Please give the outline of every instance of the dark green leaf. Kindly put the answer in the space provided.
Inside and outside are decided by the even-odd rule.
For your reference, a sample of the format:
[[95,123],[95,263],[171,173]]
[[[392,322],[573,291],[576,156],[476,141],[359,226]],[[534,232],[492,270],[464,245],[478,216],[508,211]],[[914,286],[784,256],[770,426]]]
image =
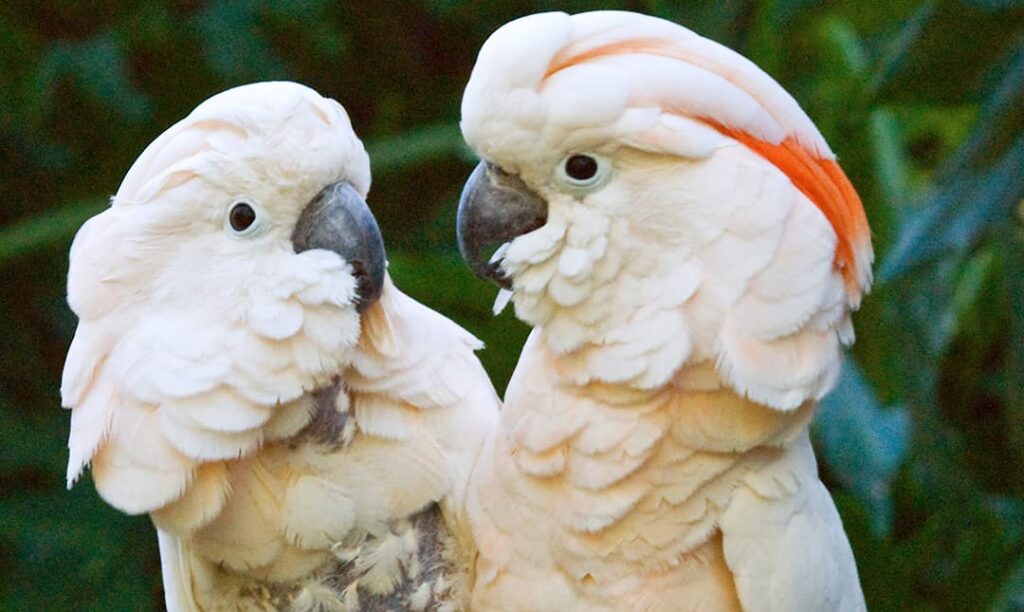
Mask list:
[[910,18],[903,22],[893,39],[885,48],[877,69],[871,80],[870,88],[872,92],[876,92],[883,88],[914,54],[914,48],[926,24],[935,16],[936,1],[927,1],[922,3]]
[[68,41],[55,44],[42,63],[37,74],[37,89],[41,94],[37,101],[40,110],[49,107],[59,79],[70,78],[97,102],[107,105],[126,118],[138,120],[149,112],[150,102],[146,96],[137,89],[131,81],[124,51],[118,38],[113,32],[106,32],[95,37],[82,41]]
[[1019,38],[1017,44],[1006,56],[995,63],[992,70],[995,83],[982,106],[975,128],[953,156],[945,163],[940,171],[940,177],[950,176],[964,169],[983,167],[994,162],[1024,129],[1024,33]]
[[374,173],[387,173],[420,163],[424,161],[461,151],[466,148],[457,125],[443,124],[427,126],[367,143],[367,150],[370,157]]
[[943,184],[936,185],[926,197],[920,214],[908,220],[891,252],[879,269],[878,280],[882,283],[888,282],[923,263],[951,253],[962,252],[974,244],[981,234],[991,229],[994,224],[1007,222],[1015,205],[1024,197],[1024,133],[1007,152],[989,171],[960,174]]
[[885,49],[879,71],[873,81],[875,94],[884,101],[908,101],[938,103],[952,103],[966,99],[979,99],[987,73],[994,67],[1006,65],[999,60],[1017,44],[1018,38],[1024,31],[1024,5],[995,11],[955,0],[920,3],[915,13],[899,25],[892,41]]
[[991,608],[992,612],[1019,612],[1024,609],[1024,556],[1022,556],[1011,571],[1009,576],[1000,590],[997,594]]
[[288,79],[288,70],[260,32],[258,17],[259,3],[252,0],[214,0],[197,16],[196,23],[201,35],[208,59],[216,73],[226,82],[240,84],[252,80]]
[[0,228],[0,263],[11,260],[33,250],[66,240],[89,218],[102,210],[107,204],[106,199],[98,198],[67,205],[35,216],[16,225]]
[[0,610],[152,610],[163,609],[158,603],[157,577],[159,573],[155,530],[146,518],[124,516],[110,508],[97,497],[90,482],[81,483],[71,492],[65,491],[59,481],[41,490],[20,490],[0,498],[0,564],[6,576],[18,575],[18,580],[7,579],[0,583]]
[[893,513],[889,491],[893,477],[907,453],[910,439],[910,419],[904,406],[884,407],[879,403],[873,390],[853,360],[847,359],[836,388],[821,402],[815,425],[820,451],[828,467],[853,491],[868,510],[872,528],[878,536],[888,535],[892,527]]
[[1023,471],[1016,477],[1021,484],[1018,493],[1024,495],[1024,363],[1024,201],[1018,203],[1016,214],[1016,223],[1007,231],[1003,250],[998,254],[1006,259],[1005,279],[1009,318],[1009,327],[1006,344],[1006,371],[1002,387],[1002,394],[1005,400],[1006,412],[1007,433],[1012,451]]

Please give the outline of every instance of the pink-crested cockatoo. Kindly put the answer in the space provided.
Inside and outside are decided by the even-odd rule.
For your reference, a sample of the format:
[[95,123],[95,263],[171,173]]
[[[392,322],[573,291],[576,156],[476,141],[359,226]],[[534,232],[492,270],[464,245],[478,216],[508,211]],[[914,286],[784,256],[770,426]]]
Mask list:
[[668,21],[623,11],[578,14],[548,13],[525,17],[501,27],[483,46],[464,94],[461,127],[466,140],[482,159],[466,186],[459,210],[460,248],[473,270],[510,291],[516,314],[533,328],[506,394],[503,410],[471,479],[467,510],[479,550],[472,601],[478,610],[863,610],[865,606],[851,549],[832,499],[819,479],[807,429],[817,403],[837,381],[843,347],[855,339],[850,318],[871,283],[872,246],[862,205],[821,134],[795,100],[766,73],[733,51]]
[[71,249],[67,299],[80,321],[67,358],[62,387],[63,405],[72,408],[68,486],[90,461],[97,492],[113,507],[130,514],[148,513],[157,528],[167,606],[173,611],[235,609],[368,609],[385,606],[422,610],[458,606],[471,548],[462,510],[469,473],[497,413],[498,399],[474,352],[480,343],[460,327],[401,293],[388,278],[381,234],[364,200],[370,185],[369,159],[340,104],[294,82],[245,85],[211,97],[154,141],[131,166],[109,208],[83,225]]

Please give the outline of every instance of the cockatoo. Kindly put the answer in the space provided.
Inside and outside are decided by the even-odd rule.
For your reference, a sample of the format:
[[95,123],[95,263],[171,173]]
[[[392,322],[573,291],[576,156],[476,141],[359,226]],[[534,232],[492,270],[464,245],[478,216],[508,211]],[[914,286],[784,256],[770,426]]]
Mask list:
[[90,461],[97,492],[113,507],[130,514],[148,513],[157,528],[167,606],[170,610],[456,608],[471,552],[462,510],[469,472],[496,417],[499,400],[474,353],[480,342],[452,322],[402,294],[388,278],[381,234],[364,200],[370,184],[369,159],[340,104],[296,83],[274,82],[237,87],[210,98],[153,142],[130,168],[109,208],[83,225],[71,248],[67,299],[80,321],[67,358],[61,390],[64,406],[72,408],[68,486]]
[[458,226],[462,254],[477,273],[510,290],[517,316],[534,327],[505,395],[503,410],[471,479],[467,510],[479,551],[472,600],[476,610],[862,610],[865,606],[851,550],[833,502],[819,478],[807,430],[817,401],[832,388],[841,366],[841,348],[854,340],[850,315],[871,283],[872,247],[862,204],[822,136],[794,99],[763,71],[736,53],[671,22],[623,11],[577,14],[549,13],[525,17],[499,28],[483,46],[464,94],[461,125],[465,139],[483,160],[468,180],[460,203]]

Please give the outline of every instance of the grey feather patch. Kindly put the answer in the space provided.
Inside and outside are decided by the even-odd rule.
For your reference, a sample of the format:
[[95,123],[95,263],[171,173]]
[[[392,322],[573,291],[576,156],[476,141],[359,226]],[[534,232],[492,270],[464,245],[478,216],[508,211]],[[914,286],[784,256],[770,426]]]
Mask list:
[[[388,526],[387,530],[375,535],[368,535],[360,541],[336,546],[337,563],[325,577],[324,584],[330,585],[334,591],[358,594],[359,611],[408,610],[435,611],[461,609],[461,577],[465,570],[457,555],[456,548],[439,507],[435,503],[407,520],[397,521]],[[393,580],[381,579],[382,570]],[[391,564],[390,568],[381,565]]]
[[336,450],[344,446],[351,441],[351,435],[355,424],[348,406],[348,398],[342,396],[343,390],[340,382],[336,381],[331,385],[312,393],[316,409],[311,422],[290,442],[290,448],[296,448],[311,442],[320,445],[326,446],[328,450]]

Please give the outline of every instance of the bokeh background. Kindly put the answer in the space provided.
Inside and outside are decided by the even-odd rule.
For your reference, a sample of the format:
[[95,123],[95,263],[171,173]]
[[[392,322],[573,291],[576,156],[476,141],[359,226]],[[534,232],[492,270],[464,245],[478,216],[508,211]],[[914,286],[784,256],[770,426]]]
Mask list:
[[433,0],[402,2],[92,0],[55,3],[4,2],[0,9],[0,385],[0,610],[148,610],[162,607],[155,539],[147,518],[127,518],[102,504],[87,478],[68,493],[63,484],[69,415],[59,408],[58,379],[76,322],[63,301],[67,251],[75,229],[103,207],[129,166],[146,144],[203,99],[230,86],[257,80],[295,79],[343,102],[370,150],[376,177],[369,201],[383,228],[396,282],[415,297],[454,318],[488,343],[483,359],[500,390],[504,388],[527,330],[510,315],[490,317],[494,289],[472,278],[453,246],[457,195],[473,161],[457,130],[459,100],[478,49],[489,33],[511,18],[539,10],[633,9],[669,18],[747,54],[790,90],[821,128],[864,198],[876,242],[878,282],[855,319],[859,337],[839,386],[823,406],[814,428],[824,480],[834,494],[855,551],[869,607],[874,610],[1024,610],[1024,4],[1009,0],[894,0],[889,2],[788,0],[543,2]]

